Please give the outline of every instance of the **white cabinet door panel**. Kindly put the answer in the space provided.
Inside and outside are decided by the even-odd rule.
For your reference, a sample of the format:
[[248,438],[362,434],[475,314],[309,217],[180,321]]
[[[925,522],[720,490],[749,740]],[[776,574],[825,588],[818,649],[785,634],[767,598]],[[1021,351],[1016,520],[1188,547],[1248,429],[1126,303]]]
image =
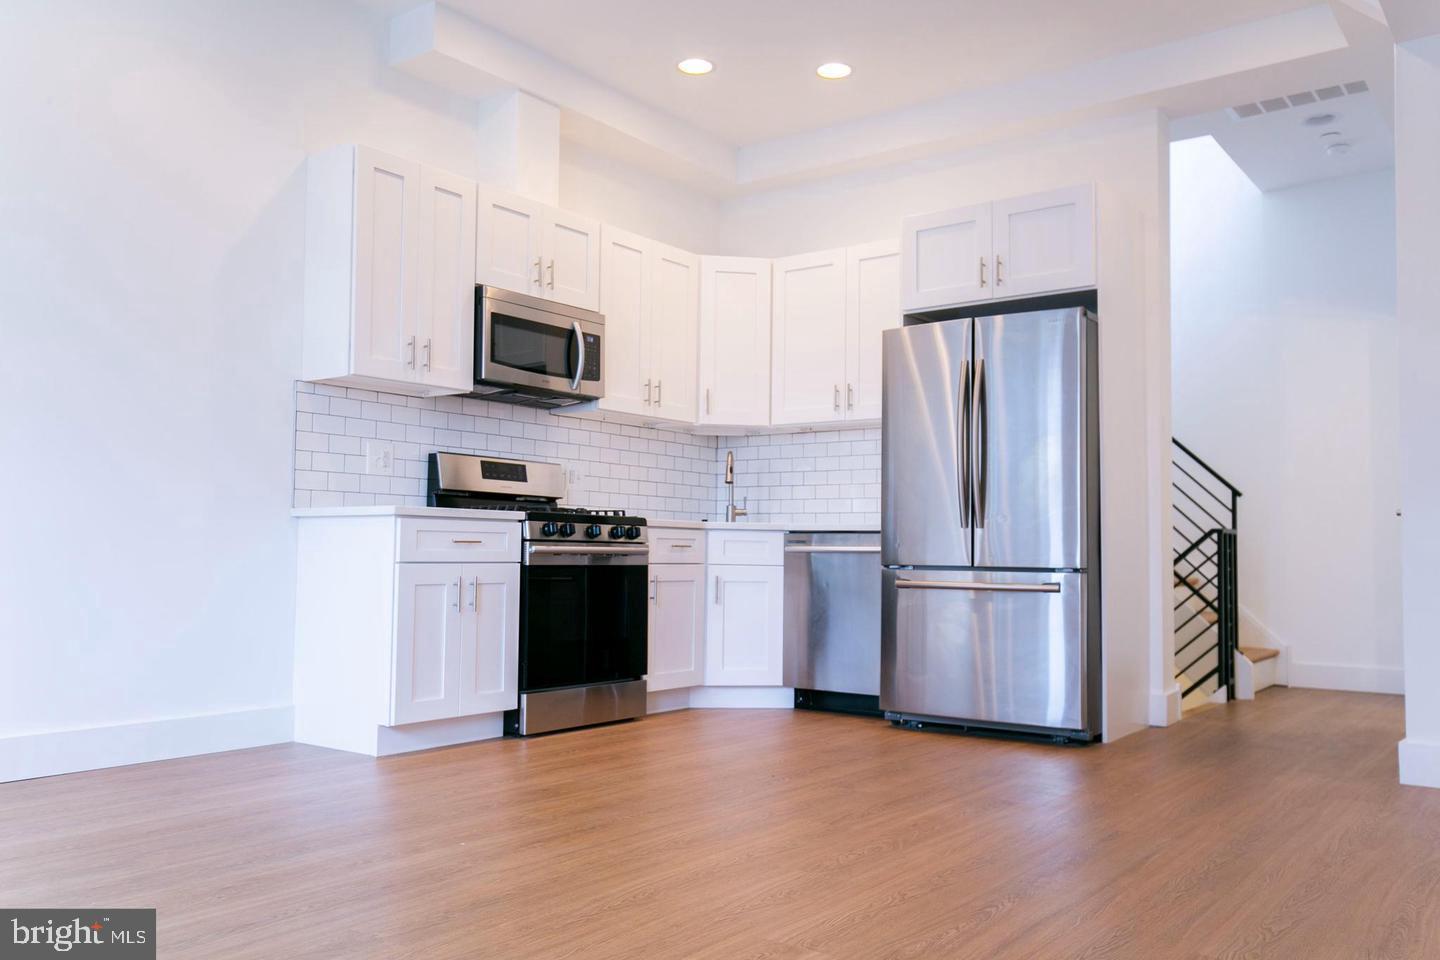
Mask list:
[[473,564],[464,566],[462,573],[465,612],[460,649],[460,668],[458,716],[502,711],[518,708],[518,653],[520,564]]
[[1029,196],[997,201],[993,206],[995,269],[995,297],[1008,298],[1045,292],[1093,286],[1096,281],[1093,185],[1082,185]]
[[459,706],[460,667],[462,567],[456,564],[399,564],[396,568],[397,597],[392,676],[391,724],[399,724],[455,717]]
[[696,419],[698,351],[699,275],[699,257],[671,247],[655,244],[651,274],[652,308],[647,333],[650,377],[654,379],[651,411],[668,419],[693,423]]
[[846,408],[847,419],[860,420],[880,419],[881,413],[882,332],[901,326],[900,287],[900,254],[898,241],[884,241],[847,249],[846,281],[847,285],[847,366]]
[[463,178],[427,168],[421,172],[419,287],[419,316],[417,332],[418,378],[437,387],[468,391],[473,385],[473,354],[477,205],[475,184]]
[[704,682],[705,583],[707,570],[703,564],[674,564],[651,567],[651,603],[649,625],[649,654],[647,688],[652,691],[694,686]]
[[707,685],[726,686],[749,685],[781,685],[783,670],[783,609],[782,605],[783,567],[755,566],[713,566],[708,567],[705,681]]
[[991,282],[991,205],[987,203],[904,219],[902,231],[904,274],[902,287],[903,305],[906,310],[919,310],[986,299],[993,296]]
[[415,342],[418,310],[419,218],[421,186],[421,166],[362,147],[355,150],[355,289],[352,369],[357,375],[395,380],[409,380],[415,377]]
[[602,228],[601,311],[605,315],[604,358],[605,395],[598,403],[602,409],[638,414],[650,413],[654,382],[647,384],[647,337],[651,306],[651,285],[648,278],[648,263],[653,242],[608,226]]
[[701,257],[701,378],[699,394],[699,422],[740,426],[769,424],[770,376],[771,262],[761,258]]
[[541,247],[543,227],[540,205],[508,194],[482,189],[479,193],[479,201],[476,275],[478,282],[517,292],[543,297]]
[[600,225],[595,221],[548,208],[543,247],[545,260],[543,297],[583,309],[598,310],[600,294]]
[[772,329],[772,379],[771,424],[823,423],[845,419],[846,390],[846,250],[836,249],[775,260]]

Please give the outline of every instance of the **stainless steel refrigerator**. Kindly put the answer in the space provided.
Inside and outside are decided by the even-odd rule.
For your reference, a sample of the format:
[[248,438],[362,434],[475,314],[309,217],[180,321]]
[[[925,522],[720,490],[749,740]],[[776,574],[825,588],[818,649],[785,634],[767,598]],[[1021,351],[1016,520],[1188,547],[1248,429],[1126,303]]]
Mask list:
[[1021,731],[1070,740],[1098,739],[1100,727],[1099,532],[1099,468],[1096,319],[1078,308],[913,324],[883,335],[882,540],[882,649],[880,706],[892,720],[912,727],[936,724]]

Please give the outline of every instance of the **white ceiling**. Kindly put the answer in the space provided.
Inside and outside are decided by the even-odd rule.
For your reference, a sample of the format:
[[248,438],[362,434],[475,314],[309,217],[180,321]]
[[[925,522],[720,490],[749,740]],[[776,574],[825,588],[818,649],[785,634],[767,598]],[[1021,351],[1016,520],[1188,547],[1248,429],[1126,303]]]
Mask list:
[[[523,0],[446,0],[446,5],[649,106],[681,119],[718,140],[738,147],[851,121],[955,94],[1007,83],[1314,5],[1313,0],[873,0]],[[699,55],[716,62],[716,72],[705,78],[684,77],[674,69],[677,59]],[[818,63],[839,59],[854,66],[854,75],[845,81],[823,81],[813,74]],[[397,13],[414,5],[413,0],[360,0],[383,13]]]

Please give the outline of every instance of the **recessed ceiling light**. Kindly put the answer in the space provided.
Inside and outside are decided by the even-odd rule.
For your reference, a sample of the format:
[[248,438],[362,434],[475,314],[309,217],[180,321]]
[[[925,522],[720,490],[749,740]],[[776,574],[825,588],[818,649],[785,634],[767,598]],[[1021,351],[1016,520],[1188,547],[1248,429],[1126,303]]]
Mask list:
[[844,79],[851,74],[852,68],[847,64],[839,62],[830,62],[819,65],[816,70],[817,75],[823,79],[832,80]]
[[692,76],[703,76],[713,71],[714,65],[711,61],[701,58],[687,58],[678,62],[676,66],[681,73]]

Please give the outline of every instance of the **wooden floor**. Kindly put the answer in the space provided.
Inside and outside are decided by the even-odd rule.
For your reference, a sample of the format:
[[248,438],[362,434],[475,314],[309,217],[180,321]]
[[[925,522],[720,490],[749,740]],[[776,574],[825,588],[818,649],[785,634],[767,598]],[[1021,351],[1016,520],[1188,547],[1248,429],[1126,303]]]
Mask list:
[[784,711],[693,711],[528,741],[498,741],[379,761],[294,744],[0,786],[0,903],[13,906],[158,906],[160,957],[347,958],[866,958],[1145,958],[1440,958],[1440,792],[1397,785],[1395,747],[1403,732],[1399,697],[1270,689],[1253,701],[1208,709],[1170,729],[1146,731],[1112,746],[1068,749],[898,730],[881,721]]

